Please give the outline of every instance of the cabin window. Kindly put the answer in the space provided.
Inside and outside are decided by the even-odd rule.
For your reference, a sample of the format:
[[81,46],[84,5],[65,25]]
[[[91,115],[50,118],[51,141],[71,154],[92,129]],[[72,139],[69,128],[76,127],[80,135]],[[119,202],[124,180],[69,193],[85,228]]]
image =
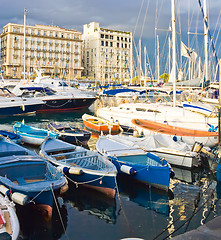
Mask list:
[[136,111],[146,112],[146,109],[142,108],[136,108]]

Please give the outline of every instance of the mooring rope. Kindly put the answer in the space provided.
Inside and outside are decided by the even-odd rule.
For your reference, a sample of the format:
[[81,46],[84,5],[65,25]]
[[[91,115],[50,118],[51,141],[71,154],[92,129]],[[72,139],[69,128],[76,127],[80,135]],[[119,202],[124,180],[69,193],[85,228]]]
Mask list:
[[68,235],[67,235],[63,220],[60,212],[56,198],[52,187],[51,185],[51,189],[54,200],[58,213],[62,226],[65,234],[67,238],[68,239],[69,239]]

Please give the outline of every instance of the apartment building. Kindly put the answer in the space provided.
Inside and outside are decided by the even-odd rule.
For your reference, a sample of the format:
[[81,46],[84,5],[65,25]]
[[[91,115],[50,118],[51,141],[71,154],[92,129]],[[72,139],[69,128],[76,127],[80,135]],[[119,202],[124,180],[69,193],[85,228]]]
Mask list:
[[83,38],[84,42],[83,53],[83,64],[84,68],[83,73],[86,77],[93,79],[97,79],[103,82],[110,82],[114,80],[121,81],[132,78],[132,39],[133,37],[131,32],[118,31],[104,28],[101,28],[97,22],[91,22],[91,23],[83,25]]
[[73,79],[77,77],[80,77],[83,69],[82,64],[82,33],[74,30],[70,30],[55,26],[36,25],[34,26],[26,26],[26,36],[25,53],[26,57],[24,61],[24,25],[9,23],[3,27],[3,32],[0,36],[1,42],[1,70],[3,70],[6,78],[24,78],[24,62],[26,66],[26,74],[33,73],[35,68],[40,68],[44,69],[45,73],[53,77],[61,78],[64,76],[68,79]]

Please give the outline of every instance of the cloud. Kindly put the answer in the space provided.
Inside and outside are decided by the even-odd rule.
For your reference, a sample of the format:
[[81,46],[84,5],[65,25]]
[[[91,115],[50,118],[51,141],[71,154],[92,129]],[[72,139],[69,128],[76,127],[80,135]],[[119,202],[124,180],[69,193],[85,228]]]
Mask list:
[[[168,29],[171,19],[171,11],[170,0],[159,0],[155,1],[151,0],[120,0],[122,1],[114,0],[110,1],[98,0],[43,0],[9,0],[1,0],[0,17],[0,29],[9,22],[23,24],[23,16],[24,8],[28,8],[29,12],[27,15],[27,24],[33,25],[35,24],[56,25],[61,27],[75,29],[82,32],[83,24],[86,24],[92,21],[100,22],[100,27],[111,28],[118,30],[129,31],[135,32],[135,38],[143,37],[147,39],[155,38],[155,25],[159,28]],[[176,1],[176,10],[178,27],[180,22],[182,33],[186,34],[190,26],[195,30],[197,23],[202,31],[203,28],[202,18],[200,15],[200,10],[197,1],[188,0],[186,1]],[[220,0],[214,0],[209,2],[209,10],[213,13],[209,15],[210,25],[212,27],[216,24],[221,6]],[[162,31],[160,35],[166,35]],[[146,8],[147,10],[147,15],[145,16]]]

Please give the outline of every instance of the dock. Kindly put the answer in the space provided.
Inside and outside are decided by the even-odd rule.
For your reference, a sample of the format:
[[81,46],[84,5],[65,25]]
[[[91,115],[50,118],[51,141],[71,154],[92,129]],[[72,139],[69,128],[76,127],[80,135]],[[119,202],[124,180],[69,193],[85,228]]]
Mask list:
[[219,216],[217,217],[205,224],[201,226],[196,229],[177,236],[172,239],[175,240],[217,240],[221,239],[221,216]]

